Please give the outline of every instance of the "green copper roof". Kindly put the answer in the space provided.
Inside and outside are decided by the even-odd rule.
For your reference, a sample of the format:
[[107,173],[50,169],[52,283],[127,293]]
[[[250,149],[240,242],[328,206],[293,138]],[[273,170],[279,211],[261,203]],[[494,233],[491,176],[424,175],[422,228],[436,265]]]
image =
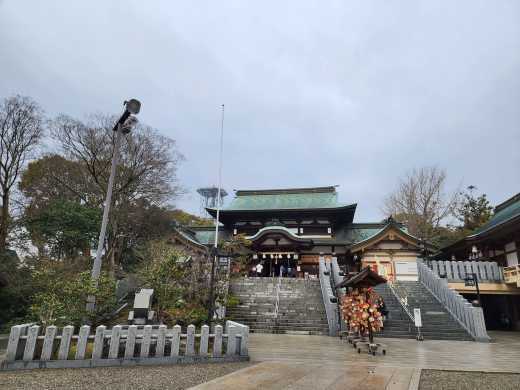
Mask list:
[[315,209],[343,207],[347,205],[339,203],[337,197],[337,193],[334,187],[317,187],[313,188],[289,189],[267,190],[244,190],[236,191],[236,196],[228,207],[223,209],[229,211],[248,210],[277,210],[300,209]]
[[[215,238],[215,227],[189,227],[194,233],[196,240],[200,243],[204,245],[213,245]],[[219,230],[219,242],[224,239],[229,238],[230,233],[226,231],[221,227]]]
[[491,219],[485,224],[479,228],[472,234],[467,238],[472,238],[488,231],[502,224],[511,220],[516,217],[520,217],[520,193],[519,193],[496,207],[495,209],[495,213]]
[[[175,229],[181,236],[195,244],[204,245],[213,245],[215,236],[215,227],[211,226],[191,226],[185,227],[181,226],[177,226]],[[229,232],[225,231],[222,227],[219,230],[219,241],[229,238]]]

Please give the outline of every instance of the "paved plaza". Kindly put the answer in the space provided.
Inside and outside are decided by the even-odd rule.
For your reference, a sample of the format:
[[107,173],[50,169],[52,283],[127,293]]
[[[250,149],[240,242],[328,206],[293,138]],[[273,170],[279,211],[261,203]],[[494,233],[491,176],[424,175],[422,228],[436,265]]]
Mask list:
[[250,352],[252,361],[259,363],[196,387],[197,390],[210,389],[364,389],[378,390],[382,389],[405,390],[417,388],[421,369],[430,369],[520,373],[520,333],[496,333],[490,332],[495,341],[491,343],[480,343],[460,341],[438,341],[428,340],[421,342],[404,339],[379,339],[388,346],[387,356],[372,356],[364,353],[359,354],[346,342],[325,336],[314,336],[255,334],[250,336]]
[[[404,339],[376,339],[387,345],[388,352],[386,356],[372,356],[364,353],[359,354],[345,341],[325,336],[250,334],[250,346],[251,364],[168,366],[140,367],[109,367],[101,369],[68,369],[3,372],[0,376],[7,389],[27,388],[104,389],[108,383],[114,388],[167,389],[184,389],[187,383],[199,383],[210,380],[194,388],[199,390],[212,389],[314,389],[325,390],[333,389],[402,390],[417,389],[422,369],[429,369],[505,373],[520,373],[520,333],[490,332],[495,342],[489,343],[479,343],[463,341],[438,341],[428,340],[421,342]],[[427,387],[427,389],[484,389],[482,386],[473,386],[461,380],[467,376],[455,373],[451,376],[439,375],[452,386]],[[485,389],[520,389],[520,376],[509,376],[508,386],[489,387]],[[97,380],[92,382],[83,380],[95,371]],[[475,373],[473,380],[483,377],[480,373]],[[435,377],[435,372],[428,371],[429,377]],[[224,376],[211,380],[219,374]]]

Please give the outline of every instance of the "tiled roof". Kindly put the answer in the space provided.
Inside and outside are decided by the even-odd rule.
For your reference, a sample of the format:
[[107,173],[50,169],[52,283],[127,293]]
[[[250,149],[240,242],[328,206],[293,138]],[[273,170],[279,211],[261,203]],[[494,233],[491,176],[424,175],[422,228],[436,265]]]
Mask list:
[[363,241],[370,237],[374,236],[382,230],[383,230],[386,225],[382,223],[369,223],[365,224],[351,224],[344,232],[344,240],[351,244]]
[[[180,226],[175,228],[178,233],[186,239],[196,244],[203,245],[213,245],[215,237],[215,227],[211,226],[203,226],[181,227]],[[219,241],[228,237],[229,233],[225,231],[221,228],[219,231]]]
[[[210,245],[214,244],[215,236],[215,227],[191,227],[190,229],[193,231],[198,242],[205,245]],[[228,237],[229,233],[221,228],[219,230],[219,241]]]
[[517,217],[520,217],[520,193],[514,196],[496,207],[495,209],[495,213],[491,219],[485,224],[472,233],[468,238],[473,238],[484,233],[489,231]]
[[279,210],[302,209],[316,209],[344,207],[348,205],[339,203],[337,197],[337,193],[335,187],[314,187],[310,188],[279,189],[267,190],[238,190],[235,197],[229,206],[223,209],[228,211],[247,210]]

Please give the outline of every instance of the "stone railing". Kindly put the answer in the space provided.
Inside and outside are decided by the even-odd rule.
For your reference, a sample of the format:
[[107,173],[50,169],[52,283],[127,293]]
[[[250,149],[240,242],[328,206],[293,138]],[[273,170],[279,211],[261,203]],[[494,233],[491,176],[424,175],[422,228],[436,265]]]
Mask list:
[[[344,273],[340,270],[336,257],[333,257],[331,261],[331,267],[332,275],[333,287],[337,285],[343,281],[345,276],[344,277]],[[344,295],[345,293],[344,289],[337,289],[338,296],[340,297]]]
[[439,276],[445,276],[450,281],[463,281],[468,275],[475,274],[477,275],[479,282],[490,283],[504,283],[503,269],[496,262],[486,261],[439,261],[433,260],[429,262],[429,266],[434,273]]
[[457,292],[449,288],[447,279],[441,278],[437,275],[420,260],[417,260],[417,264],[419,277],[419,281],[427,288],[446,309],[476,341],[488,342],[490,339],[487,333],[484,319],[483,310],[479,307],[475,307]]
[[0,370],[43,368],[83,367],[164,364],[217,361],[222,362],[248,360],[248,343],[249,327],[232,321],[226,321],[224,333],[221,325],[216,325],[212,334],[208,325],[203,325],[198,334],[194,325],[189,325],[183,334],[179,325],[169,329],[164,325],[139,327],[135,325],[127,326],[116,325],[111,330],[102,325],[97,327],[93,335],[89,325],[80,326],[78,334],[74,334],[74,326],[66,326],[60,329],[55,326],[47,326],[44,333],[42,327],[35,325],[18,325],[11,328],[5,361],[0,362]]
[[347,325],[341,316],[340,311],[340,305],[341,299],[346,293],[345,288],[336,289],[335,286],[342,282],[345,278],[344,274],[340,269],[336,257],[333,257],[330,264],[331,268],[331,279],[332,287],[334,291],[336,296],[338,297],[337,312],[339,327],[339,331],[347,330]]
[[319,263],[319,277],[323,300],[325,308],[326,314],[329,330],[329,336],[336,336],[338,328],[338,308],[337,299],[334,295],[332,287],[330,281],[330,266],[326,264],[324,258],[320,256]]

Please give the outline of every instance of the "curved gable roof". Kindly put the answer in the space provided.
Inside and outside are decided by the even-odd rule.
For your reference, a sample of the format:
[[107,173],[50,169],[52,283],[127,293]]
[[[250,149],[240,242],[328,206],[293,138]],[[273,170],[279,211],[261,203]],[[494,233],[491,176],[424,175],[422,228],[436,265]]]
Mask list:
[[350,248],[351,252],[356,252],[384,239],[389,232],[393,230],[400,238],[409,243],[419,248],[420,242],[421,240],[414,236],[410,234],[393,221],[391,221],[382,228],[374,233],[370,236],[364,239],[353,244]]
[[310,243],[314,242],[310,239],[299,236],[295,234],[291,231],[285,227],[281,226],[269,226],[261,229],[255,234],[246,238],[252,241],[257,241],[263,237],[270,234],[278,233],[283,235],[292,241]]

